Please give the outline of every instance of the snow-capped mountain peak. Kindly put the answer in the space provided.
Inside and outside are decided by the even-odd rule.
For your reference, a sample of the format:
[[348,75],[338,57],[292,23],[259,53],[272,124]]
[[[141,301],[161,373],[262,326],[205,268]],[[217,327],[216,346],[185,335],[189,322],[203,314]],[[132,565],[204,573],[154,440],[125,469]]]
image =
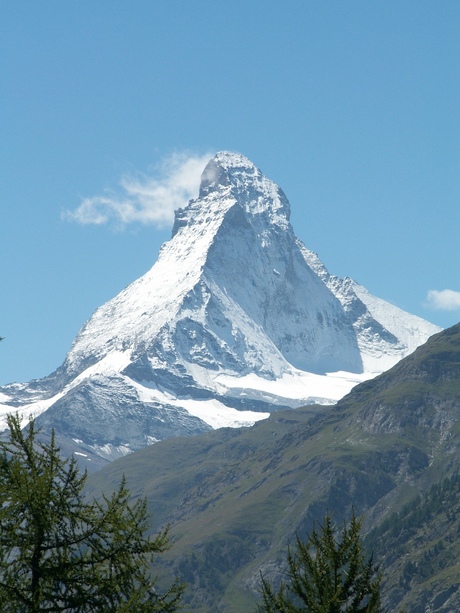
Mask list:
[[180,229],[185,227],[189,229],[196,223],[210,222],[211,217],[222,215],[232,206],[236,205],[242,207],[251,222],[263,227],[263,224],[275,224],[286,229],[289,225],[290,207],[288,200],[280,188],[272,181],[263,175],[259,169],[243,155],[223,151],[218,153],[209,161],[202,174],[198,199],[190,202],[186,208],[176,211],[173,229],[173,238]]
[[276,409],[310,403],[329,403],[338,400],[358,382],[390,367],[440,329],[373,296],[350,279],[340,279],[329,274],[322,262],[297,239],[289,221],[290,205],[282,190],[242,154],[219,152],[204,169],[198,197],[176,213],[171,240],[164,244],[155,265],[145,274],[96,311],[77,336],[61,368],[41,382],[2,388],[4,413],[14,407],[38,415],[45,428],[51,427],[89,457],[110,458],[173,434],[188,434],[221,425],[249,425]]
[[[153,330],[159,331],[200,292],[203,299],[210,284],[215,283],[217,276],[228,273],[237,260],[238,265],[237,276],[241,277],[240,259],[243,253],[236,255],[241,245],[227,245],[229,232],[239,234],[239,238],[249,235],[252,242],[256,238],[264,250],[273,242],[273,232],[282,230],[293,243],[294,236],[288,220],[290,211],[287,199],[275,183],[268,179],[244,156],[221,151],[210,161],[203,172],[199,198],[189,202],[188,206],[176,212],[171,240],[162,247],[157,261],[150,271],[96,311],[80,333],[66,359],[66,367],[76,374],[85,365],[101,358],[109,351],[124,351],[128,346],[135,352],[151,344]],[[206,264],[213,277],[203,282],[203,270]],[[221,254],[222,242],[231,252]],[[257,255],[253,253],[250,258],[257,267]],[[273,271],[284,266],[277,261],[273,266]],[[220,270],[214,275],[216,264]],[[226,295],[230,292],[227,282]],[[276,348],[270,347],[272,354]]]

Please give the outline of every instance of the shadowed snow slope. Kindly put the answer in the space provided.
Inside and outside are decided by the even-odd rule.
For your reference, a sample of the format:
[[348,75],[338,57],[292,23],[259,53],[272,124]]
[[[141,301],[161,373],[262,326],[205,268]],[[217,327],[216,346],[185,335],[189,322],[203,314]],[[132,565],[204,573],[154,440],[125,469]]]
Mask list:
[[45,430],[52,427],[83,457],[111,459],[165,437],[180,434],[191,434],[215,427],[249,425],[279,408],[337,401],[357,383],[393,365],[440,329],[375,297],[353,281],[331,276],[317,257],[296,238],[289,221],[290,205],[282,190],[241,154],[219,152],[203,171],[199,197],[177,211],[171,239],[163,247],[152,269],[95,312],[76,338],[62,366],[44,380],[2,387],[3,413],[19,408],[25,415],[34,413]]

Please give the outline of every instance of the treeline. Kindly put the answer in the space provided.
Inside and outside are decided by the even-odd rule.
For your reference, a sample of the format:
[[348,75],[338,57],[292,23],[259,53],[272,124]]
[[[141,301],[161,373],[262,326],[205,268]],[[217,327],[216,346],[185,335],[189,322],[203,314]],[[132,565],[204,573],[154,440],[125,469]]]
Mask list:
[[417,495],[399,511],[391,514],[377,527],[371,530],[364,540],[366,550],[375,552],[387,575],[391,576],[391,583],[406,592],[417,584],[421,584],[444,570],[457,564],[460,552],[460,473],[455,473],[432,486],[424,496]]
[[456,519],[460,510],[460,474],[456,473],[451,476],[445,478],[439,483],[433,485],[424,497],[417,495],[399,511],[391,514],[377,527],[371,530],[365,540],[367,548],[374,549],[382,540],[395,539],[402,545],[411,539],[422,526],[443,514],[451,521]]

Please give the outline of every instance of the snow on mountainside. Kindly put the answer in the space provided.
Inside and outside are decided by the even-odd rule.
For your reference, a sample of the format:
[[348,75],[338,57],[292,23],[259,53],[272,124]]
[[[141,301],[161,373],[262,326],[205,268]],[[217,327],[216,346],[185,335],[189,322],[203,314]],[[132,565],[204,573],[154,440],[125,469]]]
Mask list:
[[365,288],[348,277],[343,279],[330,275],[315,253],[305,248],[299,241],[299,245],[306,261],[332,292],[338,298],[353,324],[356,334],[365,372],[379,373],[389,369],[404,355],[411,353],[430,336],[441,329],[415,315],[410,314],[387,302],[370,294]]
[[250,425],[276,408],[293,407],[309,403],[331,403],[342,397],[358,382],[386,370],[440,329],[375,297],[353,281],[331,276],[317,257],[297,239],[289,222],[290,206],[282,190],[241,154],[220,152],[208,164],[203,173],[199,196],[176,214],[171,240],[164,244],[153,268],[96,311],[78,334],[62,366],[45,379],[27,384],[13,384],[2,388],[2,413],[17,409],[36,416],[45,430],[52,427],[82,456],[110,459],[173,434],[190,434],[221,426]]

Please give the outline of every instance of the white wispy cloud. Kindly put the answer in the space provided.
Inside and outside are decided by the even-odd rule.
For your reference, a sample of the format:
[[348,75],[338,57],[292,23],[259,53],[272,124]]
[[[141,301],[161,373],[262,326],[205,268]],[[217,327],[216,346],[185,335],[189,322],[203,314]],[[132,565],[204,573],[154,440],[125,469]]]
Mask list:
[[134,223],[148,224],[163,228],[171,224],[175,210],[186,205],[189,200],[197,196],[202,171],[213,154],[209,153],[202,155],[186,153],[176,153],[169,156],[153,169],[152,174],[137,173],[133,175],[125,175],[120,179],[118,190],[105,190],[103,194],[83,199],[75,210],[65,210],[62,215],[64,219],[84,224],[102,225],[112,223],[119,227]]
[[437,290],[428,290],[427,299],[428,306],[434,309],[439,310],[451,311],[460,310],[460,292],[448,289],[439,291]]

